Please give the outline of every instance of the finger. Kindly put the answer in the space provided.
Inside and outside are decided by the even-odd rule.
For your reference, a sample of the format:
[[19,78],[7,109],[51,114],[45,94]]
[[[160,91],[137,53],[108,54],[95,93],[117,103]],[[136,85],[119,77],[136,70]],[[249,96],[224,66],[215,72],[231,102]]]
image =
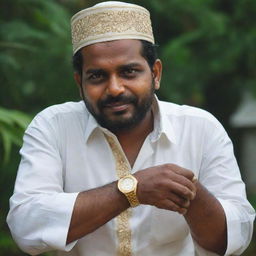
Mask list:
[[186,199],[187,198],[180,197],[177,195],[173,193],[170,193],[167,198],[171,201],[173,202],[181,208],[183,208],[187,209],[190,205],[190,200]]
[[162,201],[161,200],[158,204],[154,205],[159,208],[172,211],[177,212],[184,215],[187,211],[187,209],[185,208],[180,207],[172,201],[167,199],[166,199]]
[[173,181],[186,187],[190,190],[194,192],[194,193],[196,192],[196,188],[195,183],[194,183],[190,180],[182,175],[175,173],[173,173],[171,178],[172,180]]
[[180,208],[178,212],[179,213],[183,215],[185,215],[187,213],[187,209],[185,208]]
[[194,177],[194,173],[190,170],[187,169],[174,164],[166,164],[167,168],[173,171],[178,174],[183,176],[192,181],[193,177]]
[[174,193],[178,195],[178,196],[189,200],[193,200],[196,194],[196,192],[192,190],[191,190],[187,187],[179,183],[171,181],[172,185],[171,187],[170,185],[170,193]]

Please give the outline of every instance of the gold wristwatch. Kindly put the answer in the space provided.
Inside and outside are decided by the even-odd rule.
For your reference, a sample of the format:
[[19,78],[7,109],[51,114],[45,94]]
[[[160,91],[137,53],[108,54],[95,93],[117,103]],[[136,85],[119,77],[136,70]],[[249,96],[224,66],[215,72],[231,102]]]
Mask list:
[[136,194],[138,181],[137,180],[133,175],[126,175],[118,180],[118,184],[117,184],[119,191],[123,193],[127,198],[131,206],[131,207],[135,207],[139,205],[140,204]]

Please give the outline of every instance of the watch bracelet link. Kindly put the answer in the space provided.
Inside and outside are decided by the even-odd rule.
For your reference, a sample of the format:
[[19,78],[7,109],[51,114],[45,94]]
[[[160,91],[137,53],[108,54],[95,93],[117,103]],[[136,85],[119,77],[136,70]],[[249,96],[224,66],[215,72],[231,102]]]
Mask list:
[[131,206],[131,207],[135,207],[139,205],[140,203],[137,197],[136,192],[137,191],[133,192],[133,191],[131,192],[126,194],[126,196]]

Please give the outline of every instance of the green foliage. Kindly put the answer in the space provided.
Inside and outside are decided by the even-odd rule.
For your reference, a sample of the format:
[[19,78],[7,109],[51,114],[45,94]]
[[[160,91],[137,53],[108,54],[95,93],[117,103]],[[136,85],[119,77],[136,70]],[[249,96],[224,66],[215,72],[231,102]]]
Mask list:
[[[5,107],[17,108],[32,113],[37,112],[44,107],[56,103],[56,98],[61,102],[65,100],[77,98],[77,94],[72,77],[71,57],[72,53],[71,49],[70,30],[69,22],[70,16],[66,10],[55,1],[43,0],[15,0],[11,1],[3,1],[0,5],[1,9],[0,28],[0,71],[2,75],[0,79],[2,92],[0,95],[1,104]],[[9,10],[5,13],[3,10]]]
[[0,108],[0,134],[1,138],[0,142],[2,142],[3,152],[3,163],[5,164],[8,162],[10,155],[12,144],[14,144],[18,146],[22,146],[22,137],[25,129],[31,120],[27,115],[19,111],[12,110],[8,110],[3,108]]
[[[14,144],[19,147],[22,145],[22,137],[25,129],[31,120],[29,116],[19,111],[5,109],[0,107],[0,158],[1,156],[0,165],[0,186],[1,202],[0,221],[0,255],[16,255],[20,254],[20,251],[15,244],[7,230],[5,219],[8,207],[8,198],[10,197],[12,186],[8,186],[11,179],[12,184],[15,176],[14,172],[10,172],[11,166],[10,161],[12,153],[11,150]],[[17,156],[16,159],[17,162]]]
[[254,0],[239,1],[235,0],[224,1],[218,0],[168,0],[170,1],[161,0],[157,1],[152,0],[148,1],[133,1],[142,4],[151,10],[156,41],[160,46],[160,56],[164,64],[164,69],[162,85],[160,97],[180,103],[185,102],[200,106],[208,102],[207,93],[212,88],[228,88],[230,95],[235,95],[235,97],[226,99],[235,102],[231,102],[231,106],[237,105],[239,99],[242,91],[247,89],[256,94],[255,78],[256,78],[255,66],[256,60],[256,22],[255,18],[256,4]]
[[[18,150],[22,142],[22,137],[25,128],[31,119],[28,115],[24,114],[21,110],[34,115],[34,113],[46,106],[55,103],[57,99],[61,101],[67,100],[76,97],[76,90],[72,80],[72,70],[70,61],[71,51],[69,22],[70,16],[63,6],[59,5],[56,1],[46,0],[1,0],[0,5],[0,79],[1,87],[0,100],[2,108],[0,108],[0,156],[1,160],[0,169],[0,188],[1,200],[0,223],[0,255],[25,255],[17,248],[10,235],[5,220],[8,209],[8,199],[12,193],[17,167],[19,161]],[[43,254],[47,256],[53,255],[53,253]],[[16,111],[12,109],[18,109],[21,111]]]
[[10,236],[7,236],[6,232],[2,232],[1,230],[0,235],[0,246],[1,250],[0,252],[0,256],[11,255],[19,255],[19,250]]

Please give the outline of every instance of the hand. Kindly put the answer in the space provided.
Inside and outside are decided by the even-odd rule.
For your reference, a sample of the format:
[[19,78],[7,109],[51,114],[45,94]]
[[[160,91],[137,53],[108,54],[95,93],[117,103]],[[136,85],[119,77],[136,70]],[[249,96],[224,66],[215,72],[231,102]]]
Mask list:
[[139,171],[134,174],[138,181],[137,195],[139,200],[141,204],[145,204],[152,205],[164,209],[178,212],[185,215],[190,204],[190,201],[194,199],[196,194],[196,188],[194,180],[194,175],[192,171],[186,169],[173,164],[165,164],[153,167],[152,167]]

